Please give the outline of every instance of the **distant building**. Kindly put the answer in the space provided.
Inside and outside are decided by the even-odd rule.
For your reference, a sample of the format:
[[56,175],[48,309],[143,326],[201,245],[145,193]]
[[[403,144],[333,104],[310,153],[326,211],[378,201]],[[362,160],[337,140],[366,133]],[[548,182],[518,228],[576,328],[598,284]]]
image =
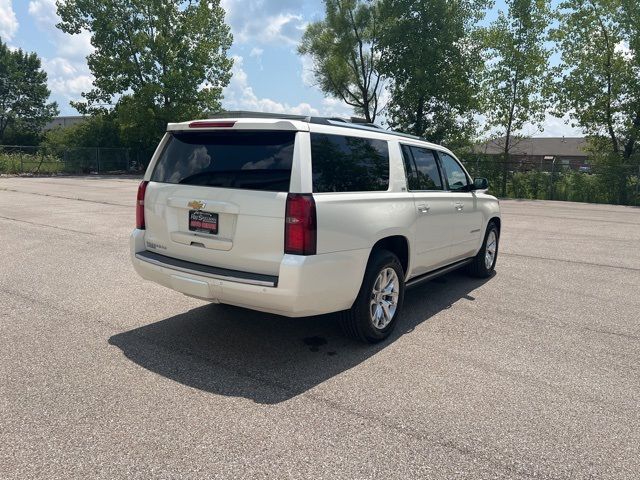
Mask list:
[[[550,166],[570,168],[577,170],[587,168],[589,161],[589,155],[586,149],[588,139],[581,137],[540,137],[536,138],[513,138],[509,161],[515,167],[525,170],[534,168],[547,170]],[[474,153],[503,157],[505,136],[476,145],[473,149]]]
[[80,123],[84,121],[85,117],[81,115],[77,115],[73,116],[60,116],[56,117],[44,127],[44,130],[47,131],[57,127],[69,127]]

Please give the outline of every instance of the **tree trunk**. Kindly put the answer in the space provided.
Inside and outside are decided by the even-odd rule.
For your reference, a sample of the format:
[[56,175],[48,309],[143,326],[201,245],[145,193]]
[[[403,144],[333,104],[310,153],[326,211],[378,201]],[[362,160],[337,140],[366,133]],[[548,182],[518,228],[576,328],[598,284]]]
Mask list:
[[413,130],[413,134],[417,136],[423,136],[424,133],[423,128],[424,101],[424,100],[423,96],[418,99],[418,103],[416,111],[416,116],[414,125]]
[[505,138],[503,166],[501,192],[502,197],[507,197],[507,187],[508,165],[510,157],[511,137],[518,93],[519,70],[516,69],[512,83],[511,105],[510,106]]
[[622,163],[620,167],[620,198],[619,196],[620,203],[625,205],[629,203],[628,188],[628,179],[633,173],[631,167],[628,163],[631,160],[636,142],[636,131],[640,129],[640,111],[637,111],[632,122],[632,126],[629,137],[626,142],[622,153]]
[[510,137],[509,133],[505,138],[505,147],[503,153],[502,177],[501,182],[501,196],[506,197],[508,169],[510,143],[509,141]]
[[4,137],[4,134],[9,122],[7,118],[6,120],[0,120],[0,141],[1,143]]

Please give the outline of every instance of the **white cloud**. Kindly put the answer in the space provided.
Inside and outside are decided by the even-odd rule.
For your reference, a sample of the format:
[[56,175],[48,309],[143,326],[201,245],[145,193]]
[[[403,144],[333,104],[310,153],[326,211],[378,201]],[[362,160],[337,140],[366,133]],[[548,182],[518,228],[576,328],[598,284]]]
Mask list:
[[250,57],[255,58],[260,70],[264,70],[264,67],[262,61],[262,56],[264,52],[263,48],[253,47],[249,55]]
[[94,49],[90,42],[91,36],[89,32],[84,31],[76,35],[70,35],[63,32],[56,27],[56,23],[60,22],[60,18],[57,13],[55,0],[30,0],[28,8],[28,12],[33,18],[39,29],[52,39],[55,45],[58,55],[62,57],[76,59],[83,59],[88,55],[94,51]]
[[74,62],[62,57],[55,57],[54,59],[43,59],[43,69],[48,73],[48,85],[54,95],[63,98],[67,101],[81,99],[81,93],[89,91],[92,87],[93,78],[84,62]]
[[300,13],[301,3],[295,0],[222,0],[222,5],[226,13],[226,21],[231,27],[235,42],[242,43],[277,44],[289,46],[297,44],[306,25]]
[[91,36],[89,32],[84,31],[79,34],[71,36],[63,33],[58,32],[58,34],[63,36],[57,44],[58,53],[63,56],[80,59],[84,59],[94,51],[94,48],[91,44]]
[[19,27],[19,24],[12,5],[12,0],[0,0],[0,36],[5,42],[12,39]]
[[631,60],[633,57],[633,53],[630,48],[628,42],[624,41],[620,41],[614,48],[614,52],[621,54],[626,60]]
[[[525,124],[522,129],[513,133],[527,137],[583,137],[585,134],[582,129],[572,126],[568,116],[559,118],[547,113],[540,129],[539,127],[532,124]],[[494,128],[484,133],[481,137],[488,137],[505,134]],[[485,117],[479,114],[476,119],[481,127],[484,125]]]
[[49,25],[54,26],[59,20],[56,10],[55,0],[31,0],[29,3],[28,10],[29,14],[40,23],[46,23]]
[[[86,31],[76,35],[68,35],[55,27],[60,20],[56,10],[55,0],[30,0],[28,10],[39,30],[51,40],[55,46],[57,56],[43,59],[43,66],[48,75],[48,83],[53,95],[67,102],[71,100],[79,100],[82,92],[86,92],[92,89],[93,78],[86,63],[86,56],[92,53],[94,49],[90,42],[91,35]],[[63,111],[67,106],[61,105]]]
[[562,118],[554,117],[547,113],[543,125],[543,131],[532,132],[531,135],[535,137],[582,137],[586,134],[580,128],[574,127],[569,122],[568,117]]
[[353,111],[352,107],[348,105],[343,101],[339,99],[327,97],[323,99],[322,104],[322,115],[329,117],[345,117],[347,118],[353,116]]
[[311,87],[316,85],[314,70],[315,67],[313,58],[308,55],[301,55],[300,59],[302,66],[302,71],[301,75],[302,81],[305,86]]
[[243,58],[239,56],[234,56],[233,76],[228,87],[224,91],[225,98],[222,105],[229,110],[245,110],[276,113],[283,113],[318,116],[318,115],[337,116],[347,116],[350,114],[344,104],[334,99],[325,99],[322,104],[322,108],[317,108],[305,102],[300,103],[297,105],[290,105],[285,102],[281,102],[268,98],[259,98],[255,93],[250,85],[248,77],[243,68]]

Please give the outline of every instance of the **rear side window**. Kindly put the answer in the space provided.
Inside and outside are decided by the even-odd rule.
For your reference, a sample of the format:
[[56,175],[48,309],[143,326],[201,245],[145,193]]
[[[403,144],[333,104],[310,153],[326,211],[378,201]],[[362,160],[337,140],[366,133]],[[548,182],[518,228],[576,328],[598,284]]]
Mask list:
[[345,136],[311,133],[311,147],[313,182],[313,192],[346,192],[383,191],[388,189],[389,183],[389,154],[387,141]]
[[436,160],[435,153],[431,150],[423,148],[404,145],[402,147],[404,161],[407,174],[407,178],[409,190],[417,191],[424,190],[442,190],[443,188],[439,168]]
[[173,132],[159,159],[151,177],[152,181],[167,183],[269,191],[289,191],[293,153],[296,131],[279,131],[189,132]]

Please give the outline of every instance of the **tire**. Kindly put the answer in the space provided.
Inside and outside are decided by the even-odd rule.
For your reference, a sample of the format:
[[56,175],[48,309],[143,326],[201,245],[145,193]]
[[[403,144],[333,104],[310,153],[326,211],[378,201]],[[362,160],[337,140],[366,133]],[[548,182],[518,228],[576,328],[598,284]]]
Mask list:
[[[396,255],[386,250],[380,250],[373,253],[369,261],[359,293],[351,309],[339,313],[340,324],[343,330],[348,337],[367,343],[378,343],[389,336],[396,324],[403,304],[405,287],[404,280],[404,271]],[[380,291],[380,282],[385,282],[389,295],[382,292],[374,293],[374,288]],[[395,305],[389,305],[395,300]],[[388,305],[382,309],[381,305]]]
[[490,222],[487,227],[483,244],[480,250],[468,267],[468,272],[471,276],[479,278],[489,278],[494,272],[498,255],[499,241],[499,231],[497,226],[494,222]]

